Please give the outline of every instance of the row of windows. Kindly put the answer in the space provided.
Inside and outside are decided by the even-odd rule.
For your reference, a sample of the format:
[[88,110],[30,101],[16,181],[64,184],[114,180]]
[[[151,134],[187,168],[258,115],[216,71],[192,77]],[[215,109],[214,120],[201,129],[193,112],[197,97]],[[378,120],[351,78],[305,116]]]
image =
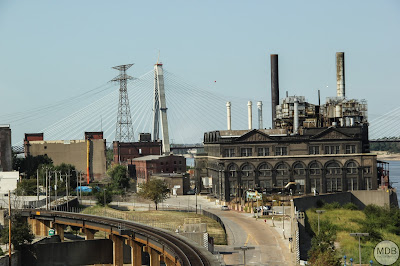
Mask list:
[[[326,178],[326,192],[332,192],[343,191],[342,181],[341,178]],[[360,190],[358,179],[356,178],[347,178],[347,190],[351,191],[352,190]],[[319,192],[321,188],[321,178],[310,178],[311,188],[311,192],[314,188]],[[259,188],[268,190],[272,190],[272,180],[260,180]],[[243,189],[254,189],[255,182],[243,180],[240,187]],[[236,181],[230,183],[230,191],[231,195],[236,194],[238,187]],[[278,179],[275,187],[284,187],[290,180],[288,179]],[[304,193],[305,185],[305,181],[301,179],[297,180],[296,181],[298,185],[298,190]],[[372,178],[365,178],[365,189],[372,190]]]
[[[326,192],[332,192],[343,191],[342,180],[341,178],[326,178]],[[356,178],[347,178],[347,190],[360,190],[358,179]],[[311,178],[310,180],[311,188],[312,192],[315,188],[317,191],[321,191],[321,178]],[[272,180],[260,180],[259,188],[264,189],[268,191],[272,189]],[[255,189],[255,183],[252,181],[243,180],[240,187],[245,190],[250,189]],[[296,191],[300,192],[305,193],[305,179],[296,179],[297,187]],[[238,191],[238,187],[236,181],[229,183],[230,193],[231,195],[235,195]],[[276,187],[284,187],[291,180],[287,179],[277,179],[276,182]],[[364,178],[365,185],[365,189],[372,190],[372,178]]]
[[[275,147],[273,154],[270,154],[270,147],[262,147],[256,148],[257,156],[268,156],[272,155],[279,156],[283,156],[288,155],[288,147]],[[341,145],[324,145],[324,154],[341,154]],[[253,156],[253,148],[240,148],[240,157],[248,157]],[[223,154],[224,157],[236,157],[235,148],[230,148],[228,149],[224,149]],[[356,153],[356,145],[345,145],[345,154],[352,154]],[[316,155],[320,154],[320,146],[309,146],[309,155]]]
[[[160,162],[160,165],[164,165],[164,164],[163,162]],[[174,161],[174,164],[178,164],[177,163],[177,161]],[[182,164],[182,161],[179,161],[178,163],[181,164]],[[167,165],[170,164],[168,162],[164,163]]]
[[[342,174],[342,168],[338,162],[333,161],[328,163],[325,167],[327,175],[337,175]],[[273,170],[272,166],[266,163],[262,163],[258,168],[260,176],[271,176]],[[275,168],[276,174],[279,176],[284,176],[289,174],[290,168],[287,164],[283,163],[279,163]],[[322,166],[317,162],[312,162],[308,167],[310,175],[320,175],[322,172]],[[347,174],[358,174],[358,165],[355,161],[351,161],[346,164],[344,169]],[[299,162],[294,164],[292,168],[294,175],[306,175],[306,168],[304,164]],[[250,164],[244,164],[240,169],[242,176],[254,176],[255,168]],[[239,169],[235,164],[230,164],[227,169],[230,177],[236,177],[238,173]],[[364,167],[363,170],[364,174],[368,174],[372,172],[370,167]]]

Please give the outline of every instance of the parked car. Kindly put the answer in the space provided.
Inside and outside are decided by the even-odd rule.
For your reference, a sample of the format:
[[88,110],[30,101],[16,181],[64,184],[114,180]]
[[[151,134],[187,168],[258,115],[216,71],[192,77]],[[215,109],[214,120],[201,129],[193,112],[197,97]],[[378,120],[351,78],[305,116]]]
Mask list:
[[222,206],[221,205],[221,210],[224,211],[228,211],[229,209],[230,208],[226,205]]

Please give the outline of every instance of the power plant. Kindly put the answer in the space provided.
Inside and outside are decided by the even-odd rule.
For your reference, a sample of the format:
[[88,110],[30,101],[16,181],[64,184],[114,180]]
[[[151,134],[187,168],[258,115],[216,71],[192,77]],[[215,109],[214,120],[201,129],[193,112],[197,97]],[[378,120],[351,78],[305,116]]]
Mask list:
[[252,102],[248,101],[248,129],[240,130],[232,130],[231,121],[231,102],[226,102],[227,114],[227,130],[219,130],[204,133],[204,144],[205,154],[196,156],[196,177],[203,190],[206,190],[223,201],[243,198],[246,190],[256,190],[270,193],[281,191],[289,184],[297,184],[291,189],[299,195],[318,192],[325,193],[358,190],[373,190],[388,186],[388,174],[384,162],[377,162],[376,155],[370,154],[368,135],[367,105],[365,100],[347,99],[345,91],[344,53],[339,51],[336,55],[337,77],[337,89],[336,96],[327,98],[325,103],[321,105],[320,94],[318,90],[318,104],[309,103],[304,96],[290,96],[286,92],[286,97],[279,99],[279,83],[278,54],[271,55],[271,90],[272,122],[270,130],[262,127],[262,103],[258,101],[258,129],[254,129],[252,123]]

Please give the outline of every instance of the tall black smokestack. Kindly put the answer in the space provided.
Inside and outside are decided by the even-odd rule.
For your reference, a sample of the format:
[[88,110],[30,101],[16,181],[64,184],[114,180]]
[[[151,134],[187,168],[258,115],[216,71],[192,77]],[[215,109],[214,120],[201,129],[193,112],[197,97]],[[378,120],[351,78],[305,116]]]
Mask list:
[[273,130],[275,128],[276,110],[276,106],[279,105],[279,83],[278,62],[278,54],[271,54],[271,96],[272,116],[272,126]]

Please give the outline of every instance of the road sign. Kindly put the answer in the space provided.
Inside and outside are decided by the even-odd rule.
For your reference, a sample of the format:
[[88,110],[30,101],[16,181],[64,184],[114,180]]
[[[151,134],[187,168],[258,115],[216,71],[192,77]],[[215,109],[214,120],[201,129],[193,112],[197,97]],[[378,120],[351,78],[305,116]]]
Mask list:
[[247,193],[246,196],[248,201],[253,200],[262,200],[262,194],[258,194],[257,191],[253,192],[249,191],[245,192]]
[[51,236],[55,235],[55,230],[52,228],[48,230],[50,231],[48,232],[49,236]]

